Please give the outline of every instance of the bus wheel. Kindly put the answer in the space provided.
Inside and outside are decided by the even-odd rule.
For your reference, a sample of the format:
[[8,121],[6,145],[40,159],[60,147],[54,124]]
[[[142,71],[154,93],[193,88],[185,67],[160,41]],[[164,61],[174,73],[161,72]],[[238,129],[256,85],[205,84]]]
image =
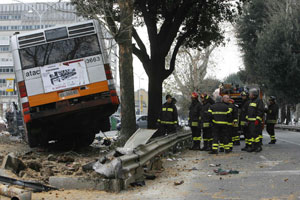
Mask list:
[[76,143],[78,147],[86,147],[92,144],[95,138],[95,133],[91,131],[89,132],[81,132],[81,134],[78,134],[77,141]]
[[101,126],[100,130],[103,132],[105,132],[110,131],[111,125],[110,126],[110,121],[109,117],[106,118],[101,121]]
[[39,142],[39,129],[35,128],[32,128],[30,127],[26,135],[26,139],[30,148],[34,148],[34,147],[38,146]]

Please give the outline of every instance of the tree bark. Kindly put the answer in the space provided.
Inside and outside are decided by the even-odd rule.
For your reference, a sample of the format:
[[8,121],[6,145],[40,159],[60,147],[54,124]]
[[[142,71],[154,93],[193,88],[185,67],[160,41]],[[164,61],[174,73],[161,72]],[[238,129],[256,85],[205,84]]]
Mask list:
[[120,76],[121,110],[121,125],[122,123],[121,132],[120,145],[124,144],[131,135],[135,132],[136,128],[135,111],[134,88],[133,71],[132,60],[132,31],[133,9],[133,0],[118,0],[121,12],[121,19],[122,19],[118,36],[119,52],[119,70]]
[[151,62],[149,63],[152,67],[146,66],[143,67],[150,69],[149,71],[148,78],[149,76],[148,93],[149,106],[148,113],[148,127],[149,129],[153,129],[157,128],[156,123],[160,113],[162,102],[162,84],[164,79],[163,76],[163,72],[166,70],[163,70],[165,65],[165,59],[163,58],[160,59],[156,58],[152,58]]
[[149,102],[149,108],[152,108],[148,110],[148,127],[149,129],[153,129],[157,128],[156,125],[156,123],[160,113],[162,102],[162,81],[152,76],[149,76],[149,84],[148,86],[149,90],[149,94],[148,98]]

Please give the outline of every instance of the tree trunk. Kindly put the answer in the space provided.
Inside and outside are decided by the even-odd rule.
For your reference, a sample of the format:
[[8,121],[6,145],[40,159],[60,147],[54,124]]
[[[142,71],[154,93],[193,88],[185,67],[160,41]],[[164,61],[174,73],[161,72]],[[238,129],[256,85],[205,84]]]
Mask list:
[[281,121],[280,119],[282,125],[283,124],[284,124],[286,117],[286,105],[284,104],[281,108]]
[[118,37],[119,51],[119,65],[120,81],[121,103],[121,134],[120,141],[119,145],[123,145],[131,135],[135,132],[136,128],[135,111],[134,88],[133,72],[132,59],[132,32],[133,8],[133,0],[120,0],[119,3],[121,11],[121,20],[122,18],[120,30]]
[[149,76],[149,82],[148,89],[149,89],[148,93],[148,98],[149,104],[148,108],[150,108],[152,109],[148,109],[148,128],[151,129],[155,129],[157,128],[156,124],[160,113],[162,102],[162,80],[158,80],[158,77],[153,76]]
[[286,125],[290,125],[289,124],[291,121],[291,106],[289,105],[287,105],[287,112],[286,121]]
[[162,100],[162,84],[164,79],[165,59],[166,58],[159,57],[156,55],[158,57],[152,57],[151,62],[148,64],[152,65],[146,68],[150,69],[148,75],[149,79],[148,92],[149,103],[148,112],[148,128],[151,129],[155,129],[157,128],[156,124],[161,110]]

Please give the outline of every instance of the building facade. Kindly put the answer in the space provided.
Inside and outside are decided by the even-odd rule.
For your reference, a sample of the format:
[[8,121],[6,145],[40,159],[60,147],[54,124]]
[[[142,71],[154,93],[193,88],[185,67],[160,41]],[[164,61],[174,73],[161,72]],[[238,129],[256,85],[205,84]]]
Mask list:
[[17,1],[20,3],[8,4],[0,4],[0,116],[4,116],[5,111],[11,106],[12,102],[18,103],[18,98],[17,93],[15,89],[13,91],[9,89],[9,84],[15,79],[13,59],[10,50],[10,37],[17,32],[21,33],[42,28],[46,28],[51,27],[57,25],[73,23],[81,20],[75,14],[75,10],[73,6],[66,2],[36,3],[24,3],[21,1]]
[[147,115],[148,111],[148,93],[147,91],[143,89],[140,89],[135,92],[135,110],[137,115]]

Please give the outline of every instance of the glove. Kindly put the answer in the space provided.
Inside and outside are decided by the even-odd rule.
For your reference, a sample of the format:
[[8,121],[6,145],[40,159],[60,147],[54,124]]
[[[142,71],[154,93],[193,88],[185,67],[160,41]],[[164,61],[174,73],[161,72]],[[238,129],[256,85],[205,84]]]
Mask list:
[[258,126],[260,122],[258,121],[260,120],[256,120],[255,122],[255,126]]

